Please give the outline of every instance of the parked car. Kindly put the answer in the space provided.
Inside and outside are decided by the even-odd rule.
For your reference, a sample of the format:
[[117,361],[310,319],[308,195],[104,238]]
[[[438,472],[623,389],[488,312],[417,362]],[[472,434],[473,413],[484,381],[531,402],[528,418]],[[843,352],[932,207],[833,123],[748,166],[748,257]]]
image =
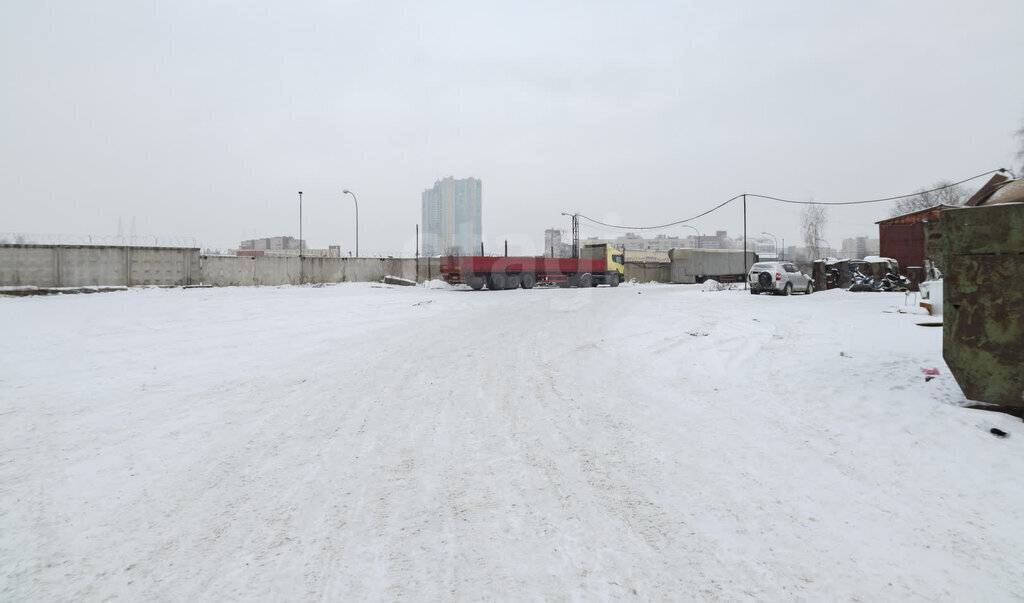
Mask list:
[[813,279],[799,270],[792,262],[760,262],[753,265],[748,274],[748,284],[752,294],[767,292],[789,296],[792,292],[813,293]]

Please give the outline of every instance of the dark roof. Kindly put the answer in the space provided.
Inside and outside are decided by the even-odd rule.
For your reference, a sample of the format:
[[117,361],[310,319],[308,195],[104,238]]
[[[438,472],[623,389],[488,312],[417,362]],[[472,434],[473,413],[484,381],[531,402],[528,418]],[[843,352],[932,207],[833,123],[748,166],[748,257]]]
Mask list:
[[965,206],[970,207],[1012,202],[1019,202],[1024,201],[1024,179],[1011,179],[1002,174],[996,174],[968,200]]
[[930,219],[938,218],[939,212],[949,209],[956,209],[955,206],[942,204],[896,216],[876,222],[876,224],[903,223],[914,223]]

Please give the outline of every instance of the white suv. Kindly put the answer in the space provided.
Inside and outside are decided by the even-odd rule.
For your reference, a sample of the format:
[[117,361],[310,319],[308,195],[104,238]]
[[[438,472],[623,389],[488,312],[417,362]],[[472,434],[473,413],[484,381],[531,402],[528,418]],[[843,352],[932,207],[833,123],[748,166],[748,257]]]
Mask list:
[[803,273],[793,264],[789,262],[762,262],[753,264],[748,275],[748,283],[751,293],[755,295],[762,292],[771,292],[775,294],[789,295],[793,292],[802,292],[810,295],[813,291],[813,280],[807,275]]

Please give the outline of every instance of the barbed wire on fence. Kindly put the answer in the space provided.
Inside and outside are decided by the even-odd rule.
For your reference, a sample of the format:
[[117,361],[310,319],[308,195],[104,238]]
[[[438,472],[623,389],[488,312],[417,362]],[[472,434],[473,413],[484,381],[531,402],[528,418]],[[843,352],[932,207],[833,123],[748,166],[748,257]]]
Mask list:
[[0,232],[0,244],[53,245],[112,246],[198,248],[199,244],[197,237],[185,236],[134,235],[130,236],[104,235],[87,235],[44,233]]

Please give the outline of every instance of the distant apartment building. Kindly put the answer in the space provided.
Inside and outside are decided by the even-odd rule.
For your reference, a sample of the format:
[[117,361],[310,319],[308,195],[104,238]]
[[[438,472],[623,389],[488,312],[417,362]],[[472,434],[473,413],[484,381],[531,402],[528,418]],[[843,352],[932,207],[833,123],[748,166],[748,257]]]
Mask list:
[[[772,260],[779,259],[778,250],[776,246],[775,240],[768,238],[756,238],[750,237],[748,240],[747,249],[755,252],[760,260]],[[741,244],[742,246],[742,237]]]
[[458,179],[448,177],[435,182],[433,188],[424,190],[422,194],[423,255],[430,256],[456,254],[474,254],[479,253],[482,240],[482,189],[481,180],[474,178]]
[[269,251],[296,250],[296,253],[300,248],[300,243],[302,248],[306,248],[306,242],[290,236],[278,236],[265,238],[246,240],[241,242],[238,249],[247,251],[258,250]]
[[572,244],[564,242],[563,237],[563,230],[559,229],[546,229],[544,237],[544,255],[548,257],[572,257]]
[[[300,240],[289,236],[254,239],[241,241],[237,250],[233,250],[235,255],[251,257],[276,256],[298,256],[300,252]],[[304,257],[329,257],[336,258],[341,257],[340,246],[332,245],[325,249],[310,249],[305,240],[301,240],[301,252]]]
[[713,235],[705,235],[671,236],[663,234],[647,237],[634,233],[628,232],[621,236],[614,238],[589,237],[581,240],[581,244],[607,243],[627,251],[660,251],[665,252],[677,248],[693,248],[716,249],[742,248],[742,237],[735,241],[728,237],[727,231],[718,231]]
[[728,249],[737,247],[742,248],[742,237],[739,238],[739,245],[737,246],[733,240],[729,238],[726,230],[716,231],[715,235],[711,236],[706,235],[701,237],[702,241],[702,247],[708,249]]
[[862,259],[867,256],[879,255],[880,240],[876,238],[862,237],[851,238],[843,239],[841,251],[840,255],[845,258],[858,259]]

